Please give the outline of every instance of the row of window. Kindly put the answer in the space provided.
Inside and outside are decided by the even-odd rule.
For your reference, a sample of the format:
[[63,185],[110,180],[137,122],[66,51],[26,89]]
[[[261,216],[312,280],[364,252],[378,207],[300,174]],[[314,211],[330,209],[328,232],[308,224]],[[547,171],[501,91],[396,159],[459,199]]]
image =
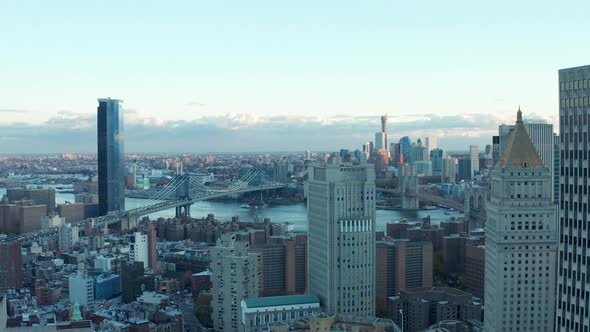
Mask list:
[[590,106],[590,97],[580,97],[576,98],[566,98],[560,99],[560,107],[563,108],[587,107]]
[[580,80],[573,80],[564,82],[560,82],[560,91],[567,91],[585,89],[589,89],[590,87],[590,79],[584,79]]

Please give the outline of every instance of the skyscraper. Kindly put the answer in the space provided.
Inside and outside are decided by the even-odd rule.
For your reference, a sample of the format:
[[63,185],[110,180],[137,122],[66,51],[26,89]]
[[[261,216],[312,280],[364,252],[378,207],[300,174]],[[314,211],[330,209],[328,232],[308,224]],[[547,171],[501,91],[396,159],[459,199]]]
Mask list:
[[475,145],[471,145],[470,147],[470,151],[471,171],[471,178],[473,181],[475,174],[476,176],[479,172],[479,147]]
[[446,155],[442,149],[438,148],[437,148],[430,151],[430,159],[432,163],[432,175],[441,175],[442,173],[443,165],[443,161],[445,157],[446,159]]
[[556,278],[557,238],[555,210],[552,200],[552,178],[549,168],[544,166],[523,125],[521,111],[519,110],[515,127],[496,166],[491,173],[491,197],[487,205],[487,217],[485,246],[485,331],[553,331],[553,320],[555,309],[555,286]]
[[590,239],[588,223],[589,219],[588,203],[590,195],[589,191],[590,129],[590,65],[580,67],[559,70],[560,117],[560,185],[559,222],[560,230],[558,291],[556,327],[558,331],[588,331],[590,327],[589,311],[590,289],[588,285],[590,281],[590,262],[587,258]]
[[375,176],[373,165],[354,165],[342,163],[336,158],[332,158],[326,166],[316,165],[310,167],[308,183],[308,200],[309,246],[308,250],[309,274],[309,292],[318,295],[324,310],[351,319],[363,319],[375,316]]
[[125,209],[124,160],[124,134],[123,113],[120,107],[121,100],[106,98],[108,99],[98,99],[99,105],[97,109],[98,175],[99,214],[104,215],[111,211],[119,211]]

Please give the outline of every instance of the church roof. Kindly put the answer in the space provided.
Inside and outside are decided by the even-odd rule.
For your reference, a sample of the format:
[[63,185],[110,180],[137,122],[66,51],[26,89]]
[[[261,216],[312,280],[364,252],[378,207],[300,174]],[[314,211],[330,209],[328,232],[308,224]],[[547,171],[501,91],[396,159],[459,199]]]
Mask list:
[[498,163],[498,166],[503,167],[543,167],[543,163],[536,149],[533,144],[527,131],[523,124],[522,117],[522,113],[519,106],[516,124],[506,144],[503,152]]

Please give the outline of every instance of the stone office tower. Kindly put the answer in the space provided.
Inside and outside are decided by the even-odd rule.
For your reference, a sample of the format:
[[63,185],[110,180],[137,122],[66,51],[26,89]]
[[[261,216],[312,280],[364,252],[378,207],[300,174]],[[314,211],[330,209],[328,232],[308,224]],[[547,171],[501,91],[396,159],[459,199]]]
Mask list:
[[308,209],[309,235],[308,258],[309,292],[319,296],[323,311],[337,314],[344,319],[358,320],[375,316],[375,176],[373,164],[355,165],[340,162],[338,157],[330,159],[327,165],[315,165],[310,167],[308,183]]
[[559,146],[560,156],[559,226],[560,230],[558,292],[556,330],[561,331],[581,332],[590,331],[590,263],[589,257],[590,239],[589,213],[590,198],[590,65],[559,70],[560,120]]
[[544,166],[522,122],[522,114],[519,109],[515,127],[498,162],[491,175],[491,196],[487,206],[485,265],[485,331],[553,331],[555,308],[557,241],[555,207],[552,201],[552,175],[549,168]]

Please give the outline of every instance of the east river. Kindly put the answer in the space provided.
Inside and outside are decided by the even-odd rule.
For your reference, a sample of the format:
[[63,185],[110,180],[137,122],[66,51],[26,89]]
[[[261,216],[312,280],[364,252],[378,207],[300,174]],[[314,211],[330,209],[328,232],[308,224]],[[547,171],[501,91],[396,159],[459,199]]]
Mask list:
[[[205,217],[210,213],[214,214],[216,218],[222,221],[230,221],[232,216],[239,216],[240,221],[254,221],[257,216],[268,217],[274,222],[279,223],[288,222],[294,225],[295,230],[304,231],[307,229],[307,213],[305,204],[300,204],[273,206],[269,206],[253,209],[248,209],[242,208],[243,203],[239,202],[217,201],[201,201],[194,203],[191,207],[191,215],[196,218]],[[400,220],[404,218],[410,221],[417,221],[425,216],[430,215],[432,224],[437,224],[441,221],[447,220],[454,216],[456,217],[463,216],[460,212],[454,211],[448,211],[444,209],[437,209],[433,210],[404,211],[390,210],[377,210],[377,231],[385,230],[385,224],[391,222]],[[66,202],[74,202],[74,194],[68,193],[56,192],[56,204],[62,204]],[[138,198],[128,198],[126,200],[126,209],[131,209],[142,206],[146,204],[146,200]],[[174,216],[175,211],[172,209],[149,215],[153,219],[160,217],[168,218]],[[6,193],[6,188],[0,188],[0,198]]]

